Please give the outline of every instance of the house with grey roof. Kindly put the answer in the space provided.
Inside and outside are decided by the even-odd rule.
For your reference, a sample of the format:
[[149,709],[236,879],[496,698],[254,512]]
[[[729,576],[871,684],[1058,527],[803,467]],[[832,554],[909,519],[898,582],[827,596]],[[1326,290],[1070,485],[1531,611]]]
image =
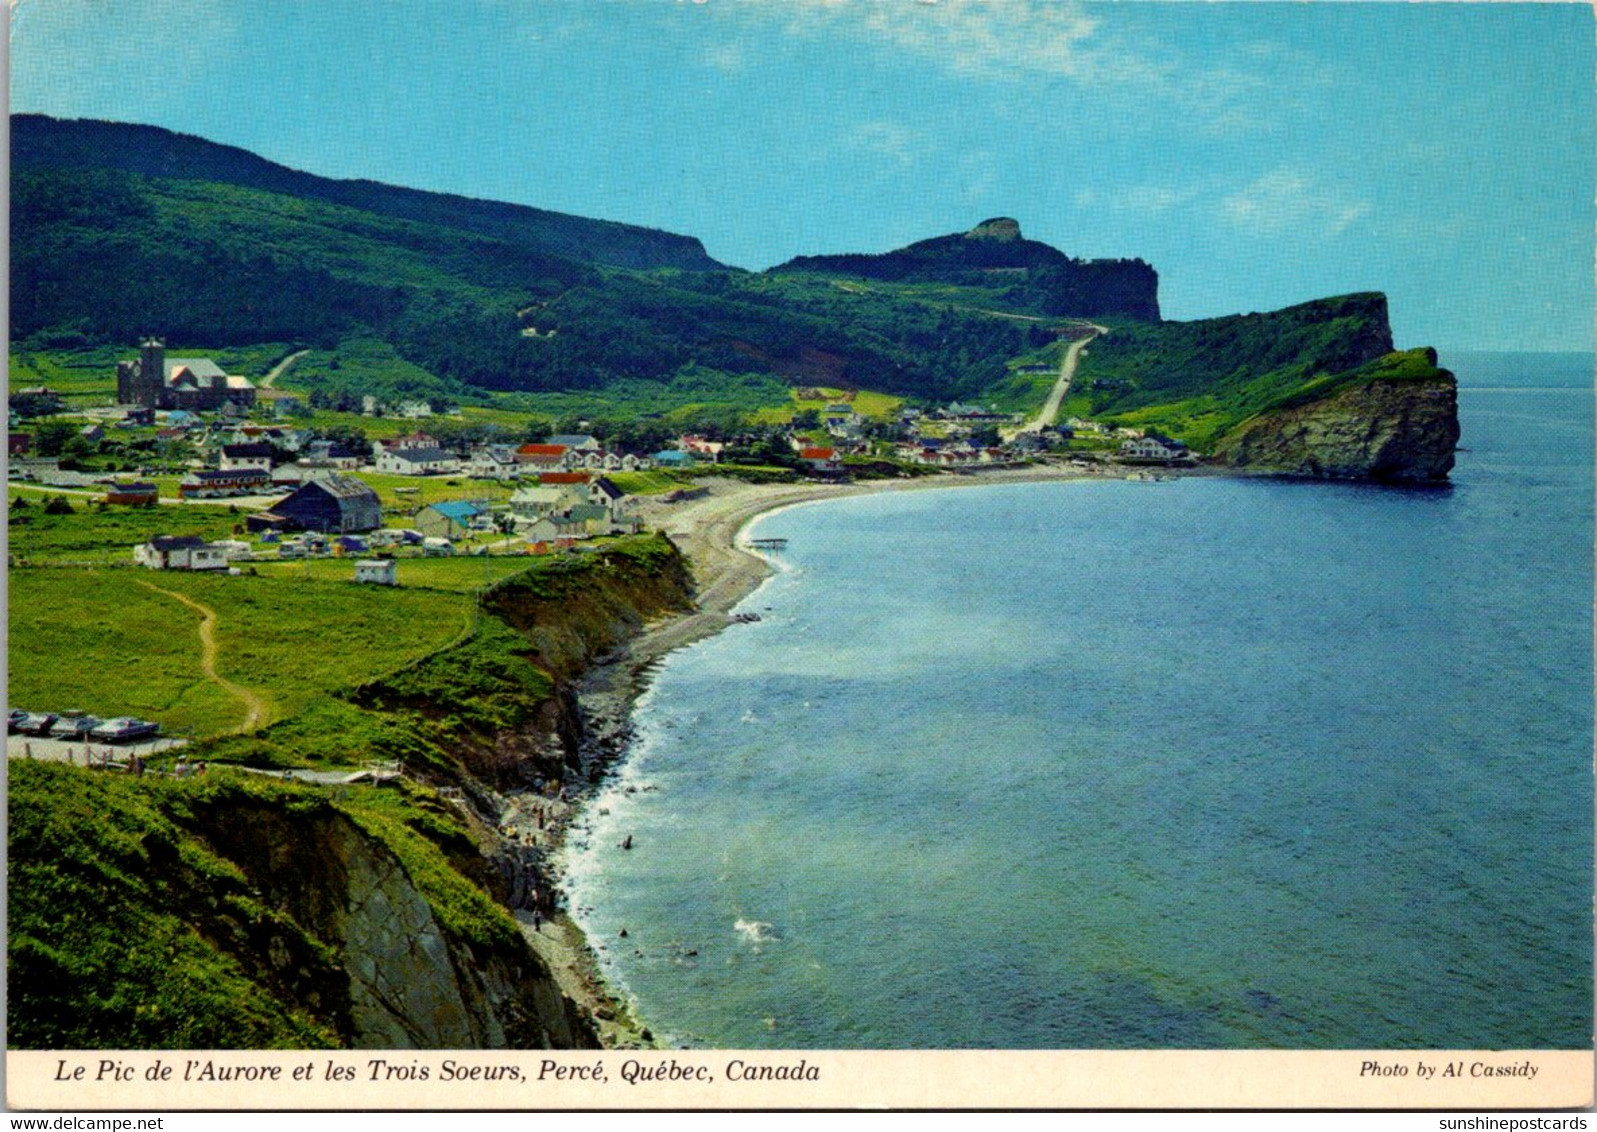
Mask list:
[[349,476],[335,474],[305,483],[262,516],[252,516],[251,528],[301,529],[331,534],[354,533],[376,529],[382,525],[382,509],[376,492],[364,482]]
[[454,473],[460,471],[460,462],[455,456],[439,447],[411,447],[386,450],[377,453],[375,463],[377,471],[393,474],[422,476]]
[[225,570],[229,566],[225,550],[196,536],[159,536],[134,548],[133,557],[136,563],[151,569],[198,570]]

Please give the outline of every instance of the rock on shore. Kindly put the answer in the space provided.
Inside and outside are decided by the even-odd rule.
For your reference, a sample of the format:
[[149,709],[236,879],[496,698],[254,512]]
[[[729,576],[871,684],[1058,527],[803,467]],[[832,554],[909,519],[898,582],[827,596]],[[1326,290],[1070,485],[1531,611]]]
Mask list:
[[1436,367],[1436,353],[1429,349],[1390,355],[1382,361],[1393,377],[1378,376],[1340,388],[1324,397],[1260,414],[1240,426],[1218,444],[1216,458],[1233,467],[1323,478],[1341,478],[1414,483],[1445,481],[1453,466],[1460,433],[1457,411],[1457,386],[1453,373]]

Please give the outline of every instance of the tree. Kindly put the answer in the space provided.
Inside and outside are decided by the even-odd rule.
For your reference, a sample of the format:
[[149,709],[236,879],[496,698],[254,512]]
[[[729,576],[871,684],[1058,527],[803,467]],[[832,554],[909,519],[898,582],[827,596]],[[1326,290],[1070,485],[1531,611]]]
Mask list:
[[38,455],[45,457],[60,456],[70,440],[78,439],[79,426],[65,421],[45,421],[39,425],[34,434],[34,447]]
[[9,408],[23,418],[31,418],[51,415],[62,411],[63,405],[59,397],[53,393],[20,392],[9,395]]

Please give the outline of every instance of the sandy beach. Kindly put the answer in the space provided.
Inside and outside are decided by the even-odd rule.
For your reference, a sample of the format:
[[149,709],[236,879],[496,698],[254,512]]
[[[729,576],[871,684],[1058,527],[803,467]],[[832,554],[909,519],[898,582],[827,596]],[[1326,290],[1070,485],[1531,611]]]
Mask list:
[[[719,477],[698,482],[694,497],[669,503],[662,497],[644,497],[636,511],[649,527],[665,532],[690,560],[695,582],[695,610],[651,624],[621,652],[588,670],[577,689],[587,733],[584,762],[607,769],[624,757],[631,737],[631,709],[657,663],[668,653],[721,631],[731,623],[731,610],[773,572],[768,561],[740,545],[739,534],[760,515],[791,505],[874,493],[971,488],[998,484],[1124,477],[1124,469],[1083,469],[1050,464],[964,474],[840,484],[757,485]],[[516,913],[526,939],[551,968],[562,991],[596,1018],[602,1041],[607,1048],[649,1047],[656,1044],[653,1034],[605,984],[595,951],[565,908],[535,926],[530,912]],[[552,867],[567,833],[581,820],[582,810],[595,788],[591,787],[567,800],[512,798],[502,826],[512,838],[532,838]],[[549,878],[558,890],[560,877]]]

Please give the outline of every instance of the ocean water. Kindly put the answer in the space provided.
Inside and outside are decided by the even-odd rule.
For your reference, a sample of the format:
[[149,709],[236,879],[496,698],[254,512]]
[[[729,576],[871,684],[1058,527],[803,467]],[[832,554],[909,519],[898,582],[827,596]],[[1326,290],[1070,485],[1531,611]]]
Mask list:
[[658,1033],[682,1045],[803,1048],[1589,1047],[1592,1033],[1592,701],[1593,405],[1590,356],[1470,355],[1445,359],[1460,373],[1464,447],[1451,488],[1430,490],[1256,480],[1048,483],[860,497],[773,513],[755,533],[789,538],[780,573],[743,605],[763,618],[670,656],[638,710],[639,742],[568,851],[573,901],[611,976]]

